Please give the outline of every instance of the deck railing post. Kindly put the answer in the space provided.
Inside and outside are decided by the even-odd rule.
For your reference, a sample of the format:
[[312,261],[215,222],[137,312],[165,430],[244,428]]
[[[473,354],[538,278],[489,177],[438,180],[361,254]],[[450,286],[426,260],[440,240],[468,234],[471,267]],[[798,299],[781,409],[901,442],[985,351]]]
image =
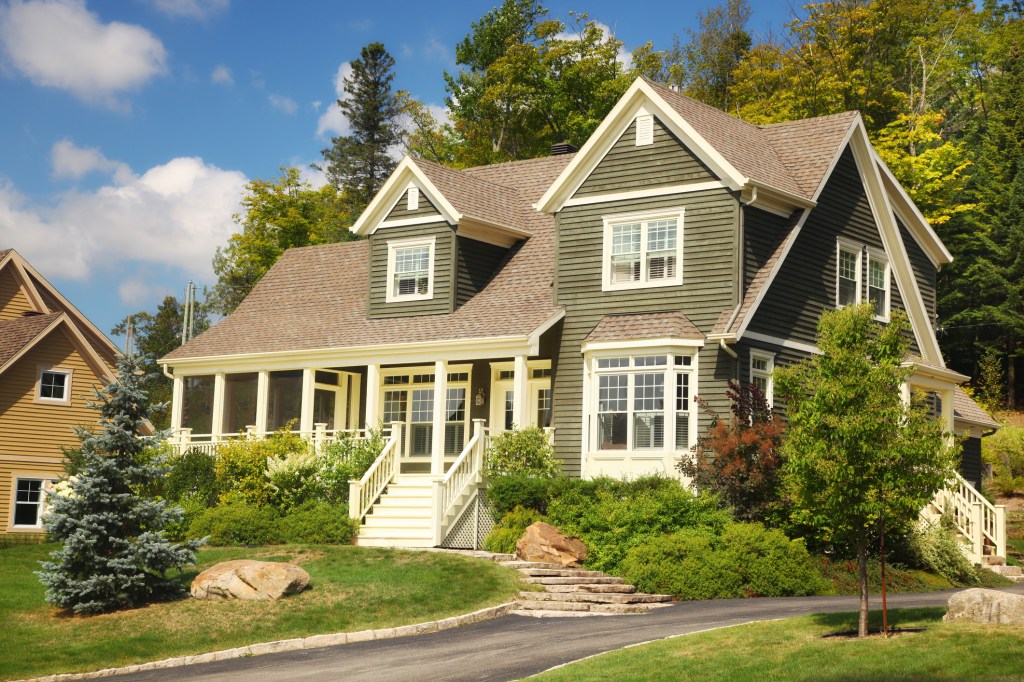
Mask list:
[[433,535],[432,546],[439,546],[442,541],[441,535],[442,531],[442,515],[444,511],[443,495],[444,487],[443,477],[436,477],[433,479],[432,492],[432,522]]
[[252,440],[256,439],[257,433],[257,425],[246,425],[245,430],[245,435],[247,439]]
[[361,515],[361,509],[360,494],[361,490],[360,481],[356,480],[349,480],[349,516],[354,519],[359,520]]
[[313,440],[313,446],[316,453],[320,452],[323,445],[326,441],[326,433],[327,423],[314,423]]
[[473,455],[473,470],[478,481],[481,480],[482,475],[483,461],[486,447],[484,430],[486,422],[484,419],[473,419],[473,433],[472,438],[476,439],[476,443]]

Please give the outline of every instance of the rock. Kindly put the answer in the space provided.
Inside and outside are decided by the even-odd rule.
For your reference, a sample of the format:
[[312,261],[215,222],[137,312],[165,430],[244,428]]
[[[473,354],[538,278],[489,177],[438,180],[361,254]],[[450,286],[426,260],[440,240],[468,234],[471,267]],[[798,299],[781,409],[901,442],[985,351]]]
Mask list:
[[952,621],[963,620],[985,624],[1024,625],[1024,595],[1010,593],[987,589],[973,588],[955,594],[949,599],[947,612],[943,621]]
[[997,555],[993,555],[986,558],[987,565],[992,566],[1002,566],[1006,563],[1004,558]]
[[217,564],[199,574],[191,583],[191,596],[200,599],[220,600],[224,599],[275,600],[283,596],[300,592],[308,586],[309,574],[301,568],[292,564],[249,560],[234,560]]
[[556,527],[544,522],[536,522],[527,528],[523,536],[517,541],[516,548],[517,556],[524,561],[556,563],[566,566],[577,567],[586,560],[587,552],[585,545],[578,538],[565,536]]

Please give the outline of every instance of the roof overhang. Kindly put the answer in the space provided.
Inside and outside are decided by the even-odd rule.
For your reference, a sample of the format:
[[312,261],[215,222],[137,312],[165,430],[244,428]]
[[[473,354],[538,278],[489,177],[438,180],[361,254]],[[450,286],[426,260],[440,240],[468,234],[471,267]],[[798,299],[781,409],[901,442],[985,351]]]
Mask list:
[[911,379],[915,384],[936,384],[936,387],[947,388],[951,385],[957,385],[969,380],[969,376],[954,371],[947,368],[941,368],[930,364],[917,362],[912,360],[903,363],[903,367],[909,367],[914,369]]
[[64,330],[70,342],[96,376],[109,383],[113,381],[114,377],[109,368],[93,347],[75,325],[67,313],[63,312],[39,332],[0,367],[0,376],[20,361],[24,356],[59,329]]

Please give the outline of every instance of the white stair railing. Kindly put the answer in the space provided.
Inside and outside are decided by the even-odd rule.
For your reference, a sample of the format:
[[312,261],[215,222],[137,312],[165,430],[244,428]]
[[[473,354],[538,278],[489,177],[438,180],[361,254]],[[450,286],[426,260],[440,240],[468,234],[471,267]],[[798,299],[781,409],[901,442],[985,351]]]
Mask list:
[[474,419],[473,424],[473,435],[462,452],[443,477],[433,480],[433,511],[434,545],[438,546],[442,543],[450,530],[452,521],[458,518],[461,505],[469,502],[473,495],[467,495],[482,479],[483,456],[486,449],[487,434],[482,419]]
[[349,513],[350,517],[361,521],[385,489],[394,479],[398,472],[399,458],[401,451],[401,438],[402,424],[398,422],[392,422],[390,437],[381,453],[359,481],[349,481]]
[[985,545],[992,547],[995,555],[1006,558],[1005,506],[993,505],[986,499],[965,479],[958,472],[949,486],[937,492],[932,502],[935,511],[939,513],[950,513],[957,531],[969,542],[969,558],[976,563],[982,563],[985,556]]

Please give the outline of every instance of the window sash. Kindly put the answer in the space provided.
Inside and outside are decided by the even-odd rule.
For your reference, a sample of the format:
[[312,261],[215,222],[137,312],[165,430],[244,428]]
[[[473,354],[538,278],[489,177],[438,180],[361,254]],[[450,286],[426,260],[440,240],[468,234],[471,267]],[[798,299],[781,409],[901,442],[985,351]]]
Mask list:
[[12,521],[12,527],[40,527],[41,523],[45,488],[45,480],[29,478],[16,478],[14,514]]
[[[596,450],[627,450],[631,451],[660,450],[667,446],[666,429],[668,424],[673,424],[677,438],[675,449],[688,449],[690,383],[691,363],[669,362],[668,355],[615,358],[599,358],[594,363],[596,374],[596,424],[594,433]],[[675,386],[675,401],[666,395],[666,386]]]
[[431,245],[417,245],[415,246],[395,246],[392,254],[393,268],[392,295],[398,297],[426,295],[429,291],[430,281],[430,261]]
[[39,397],[46,400],[67,401],[68,373],[64,372],[45,370],[41,372],[40,379]]
[[875,316],[881,318],[888,317],[888,294],[889,286],[888,265],[887,261],[869,255],[868,266],[868,300],[873,304]]
[[609,285],[673,283],[677,280],[679,262],[679,219],[674,217],[636,221],[610,225],[609,241],[606,255],[608,270]]

